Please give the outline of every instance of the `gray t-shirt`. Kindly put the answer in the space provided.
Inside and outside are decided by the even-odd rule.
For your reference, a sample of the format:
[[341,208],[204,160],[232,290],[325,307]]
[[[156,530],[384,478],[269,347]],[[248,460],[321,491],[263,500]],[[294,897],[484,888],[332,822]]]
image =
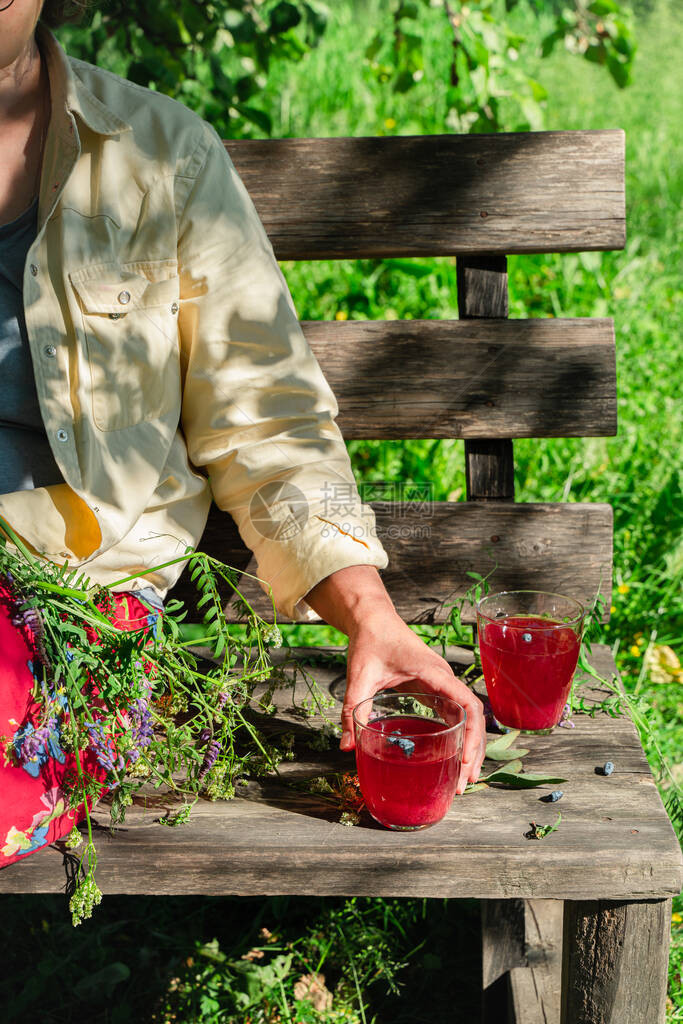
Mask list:
[[38,199],[17,218],[0,227],[0,494],[63,483],[63,479],[52,452],[41,416],[25,322],[23,302],[23,276],[27,253],[37,234]]
[[[26,327],[23,302],[23,276],[27,253],[37,234],[38,198],[18,218],[0,227],[0,493],[4,494],[62,483],[63,477],[54,458],[41,415]],[[163,603],[152,588],[143,588],[136,595],[156,608],[163,610]]]

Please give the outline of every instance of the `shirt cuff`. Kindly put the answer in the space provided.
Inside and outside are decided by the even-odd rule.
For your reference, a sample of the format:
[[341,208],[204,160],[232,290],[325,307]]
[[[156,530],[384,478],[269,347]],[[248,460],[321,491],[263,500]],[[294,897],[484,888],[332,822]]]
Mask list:
[[[350,514],[335,516],[312,512],[302,527],[291,537],[275,540],[263,538],[253,548],[257,558],[257,573],[259,584],[267,595],[270,585],[274,605],[279,614],[296,622],[320,621],[320,617],[303,598],[318,583],[336,571],[355,565],[372,565],[379,569],[387,568],[388,554],[377,537],[375,515],[371,506],[362,504]],[[277,516],[278,511],[276,502],[271,509],[271,514]]]

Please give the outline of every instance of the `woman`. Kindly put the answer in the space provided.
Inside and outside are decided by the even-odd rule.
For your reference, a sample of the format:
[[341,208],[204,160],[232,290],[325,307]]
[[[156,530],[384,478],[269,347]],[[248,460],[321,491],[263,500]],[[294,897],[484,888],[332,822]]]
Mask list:
[[[55,0],[0,0],[0,283],[0,350],[4,371],[0,380],[0,515],[43,557],[80,566],[95,583],[110,584],[126,576],[137,599],[158,607],[180,573],[181,564],[157,568],[199,542],[212,498],[236,520],[242,539],[256,554],[258,572],[281,614],[302,622],[320,616],[350,637],[341,748],[353,749],[352,707],[383,688],[403,685],[452,696],[469,713],[459,791],[477,779],[485,750],[482,706],[441,657],[427,647],[399,617],[377,571],[389,558],[376,536],[373,510],[360,501],[344,440],[336,424],[337,403],[301,331],[291,296],[251,200],[215,131],[185,106],[83,62],[67,58],[47,26],[58,24],[68,4]],[[279,530],[289,495],[301,495],[309,513],[293,532]],[[342,483],[344,532],[330,529],[329,492]],[[56,838],[63,824],[56,817],[47,841]]]

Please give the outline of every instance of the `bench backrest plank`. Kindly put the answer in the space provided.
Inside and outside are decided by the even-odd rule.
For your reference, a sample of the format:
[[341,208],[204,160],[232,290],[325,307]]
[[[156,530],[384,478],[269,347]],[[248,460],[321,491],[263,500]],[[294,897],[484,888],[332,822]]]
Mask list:
[[225,145],[256,206],[278,260],[348,259],[492,252],[504,254],[579,251],[623,248],[625,236],[624,177],[624,133],[620,129],[516,133],[348,138],[312,138],[226,141]]
[[339,411],[336,421],[346,439],[479,438],[606,436],[616,434],[616,372],[613,322],[609,319],[540,319],[510,320],[303,321],[302,329],[338,401]]

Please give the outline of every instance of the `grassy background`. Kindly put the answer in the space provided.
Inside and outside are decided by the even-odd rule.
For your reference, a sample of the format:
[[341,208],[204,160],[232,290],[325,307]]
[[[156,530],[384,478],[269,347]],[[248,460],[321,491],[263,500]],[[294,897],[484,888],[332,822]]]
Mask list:
[[[619,253],[509,258],[511,316],[614,316],[618,348],[619,436],[612,439],[516,441],[515,449],[517,498],[523,501],[610,501],[615,509],[615,585],[612,620],[606,631],[629,689],[646,696],[659,743],[683,781],[683,693],[679,674],[657,683],[645,669],[645,652],[666,646],[681,650],[683,555],[681,356],[680,254],[682,167],[674,136],[683,118],[682,27],[672,3],[660,0],[639,15],[634,84],[620,92],[603,70],[562,52],[542,61],[532,45],[519,58],[549,91],[546,128],[624,128],[627,141],[627,247]],[[107,897],[92,919],[73,933],[61,897],[5,897],[2,910],[12,932],[12,947],[5,960],[6,1019],[18,1020],[39,1007],[43,1021],[82,1018],[114,1024],[130,1020],[194,1022],[359,1021],[358,989],[368,1003],[366,1021],[418,1021],[423,1002],[451,972],[448,946],[460,941],[459,960],[472,944],[473,908],[464,907],[459,939],[448,931],[445,907],[432,901],[355,901],[276,900],[252,901]],[[333,22],[322,43],[298,68],[273,65],[266,96],[276,135],[309,136],[437,133],[446,131],[444,98],[451,42],[439,8],[425,14],[425,77],[411,92],[397,97],[375,78],[360,56],[378,21],[386,18],[385,4],[340,0],[332,6]],[[282,264],[301,319],[445,317],[457,316],[455,263],[449,258],[417,261],[412,275],[388,261]],[[459,500],[464,490],[462,442],[348,442],[359,484],[378,479],[431,480],[437,499]],[[335,991],[335,1012],[312,1012],[294,998],[293,981],[320,966]],[[683,904],[678,900],[673,925],[669,1021],[683,1020]],[[271,946],[294,960],[280,982],[265,970],[272,957],[241,959],[251,948],[270,944],[258,930],[265,925],[276,937]],[[343,643],[344,638],[328,628],[291,627],[290,640]],[[388,983],[403,962],[411,1000],[396,1000]],[[257,1002],[247,1010],[242,997],[248,982]],[[444,1003],[444,1019],[452,1020],[452,1002]],[[523,5],[514,16],[525,20]]]

